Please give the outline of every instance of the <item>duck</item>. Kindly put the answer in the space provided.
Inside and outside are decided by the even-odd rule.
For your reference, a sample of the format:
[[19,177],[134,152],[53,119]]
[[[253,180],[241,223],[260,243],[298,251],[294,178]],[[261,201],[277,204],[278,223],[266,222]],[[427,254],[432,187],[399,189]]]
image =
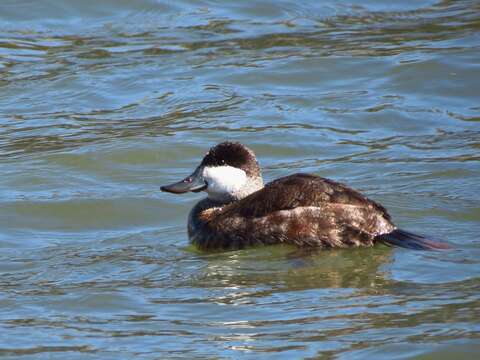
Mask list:
[[385,207],[341,183],[312,174],[298,173],[276,179],[264,185],[261,169],[254,152],[246,146],[238,142],[226,141],[213,146],[205,155],[192,174],[181,181],[159,187],[161,191],[176,194],[204,192],[208,195],[194,206],[188,216],[188,235],[191,243],[201,250],[214,250],[239,249],[259,245],[288,244],[303,248],[309,247],[322,249],[339,248],[371,247],[379,243],[410,249],[424,250],[445,249],[449,247],[446,243],[432,240],[420,235],[397,228]]

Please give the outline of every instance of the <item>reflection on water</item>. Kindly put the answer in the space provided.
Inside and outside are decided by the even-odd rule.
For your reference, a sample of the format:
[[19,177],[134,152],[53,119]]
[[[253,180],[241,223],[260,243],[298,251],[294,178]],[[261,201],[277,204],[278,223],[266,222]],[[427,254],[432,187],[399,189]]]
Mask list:
[[[472,358],[479,350],[478,230],[480,225],[479,89],[480,5],[477,1],[338,2],[242,2],[82,1],[22,1],[3,1],[0,5],[0,219],[0,356],[15,358],[155,358],[159,357],[262,358],[338,357],[343,358]],[[267,180],[299,171],[316,173],[348,183],[384,204],[401,227],[449,240],[456,248],[450,252],[426,253],[384,248],[316,252],[279,246],[206,254],[187,246],[185,215],[199,196],[173,197],[158,192],[158,186],[187,174],[212,144],[227,139],[245,142],[257,152]]]
[[293,250],[286,254],[275,254],[276,249],[269,248],[248,250],[246,255],[237,252],[215,255],[212,261],[208,256],[208,266],[193,277],[192,282],[210,287],[220,287],[227,284],[233,288],[260,285],[272,287],[276,290],[295,291],[300,291],[319,288],[360,288],[380,285],[384,283],[381,267],[391,261],[390,253],[388,249],[373,251],[354,250],[350,251],[315,251],[303,249]]

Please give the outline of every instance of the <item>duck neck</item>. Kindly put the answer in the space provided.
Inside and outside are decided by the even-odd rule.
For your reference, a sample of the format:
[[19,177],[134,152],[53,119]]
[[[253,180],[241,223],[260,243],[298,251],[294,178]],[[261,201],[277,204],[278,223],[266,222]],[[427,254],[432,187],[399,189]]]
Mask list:
[[260,176],[259,178],[250,180],[238,191],[233,194],[227,194],[220,196],[217,194],[213,194],[209,193],[207,198],[205,198],[197,203],[192,209],[189,215],[188,222],[188,232],[190,240],[194,243],[200,243],[205,235],[205,227],[211,219],[227,205],[236,201],[238,201],[259,190],[264,187],[262,178]]

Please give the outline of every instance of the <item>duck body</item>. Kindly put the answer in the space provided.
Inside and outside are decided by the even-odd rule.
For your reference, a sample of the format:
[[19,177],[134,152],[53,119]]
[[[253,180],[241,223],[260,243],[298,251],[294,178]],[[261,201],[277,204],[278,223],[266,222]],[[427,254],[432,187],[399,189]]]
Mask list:
[[386,209],[379,204],[343,184],[315,175],[299,173],[277,179],[264,186],[260,168],[253,152],[242,144],[226,142],[213,147],[206,155],[193,174],[181,181],[161,188],[164,191],[175,193],[206,191],[208,196],[196,204],[191,211],[188,218],[188,234],[191,242],[203,250],[224,249],[238,249],[253,245],[292,244],[300,247],[339,248],[370,246],[380,242],[401,247],[424,250],[428,249],[447,248],[446,244],[432,241],[418,235],[397,229]]
[[314,175],[300,173],[278,179],[268,184],[263,188],[238,201],[225,204],[220,204],[207,198],[199,202],[190,212],[188,224],[188,231],[190,239],[194,244],[203,249],[227,248],[242,248],[246,246],[282,243],[300,246],[312,246],[321,248],[372,246],[376,236],[390,232],[395,229],[385,208],[342,184]]

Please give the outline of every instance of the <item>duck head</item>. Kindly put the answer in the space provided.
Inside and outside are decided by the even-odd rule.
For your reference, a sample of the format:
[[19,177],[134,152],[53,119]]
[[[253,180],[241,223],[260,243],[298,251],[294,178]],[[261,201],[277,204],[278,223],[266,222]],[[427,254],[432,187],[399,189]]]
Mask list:
[[242,199],[250,194],[263,188],[263,181],[260,168],[253,151],[240,143],[227,142],[223,142],[211,148],[204,157],[200,164],[191,175],[180,181],[160,188],[163,191],[178,194],[189,192],[197,192],[204,191],[208,194],[208,198],[214,201],[221,202],[227,202]]

